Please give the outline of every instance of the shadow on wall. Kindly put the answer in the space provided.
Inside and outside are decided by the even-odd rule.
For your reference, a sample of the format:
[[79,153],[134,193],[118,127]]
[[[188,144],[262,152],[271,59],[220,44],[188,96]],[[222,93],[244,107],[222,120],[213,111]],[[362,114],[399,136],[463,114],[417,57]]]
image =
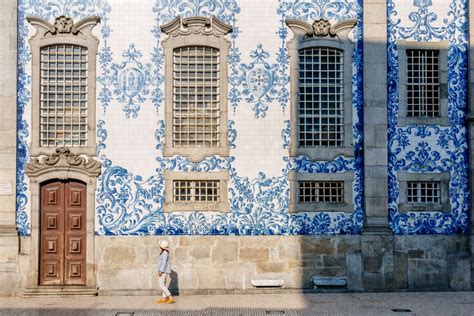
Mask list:
[[179,295],[179,278],[177,273],[175,270],[171,270],[170,276],[171,280],[168,286],[169,286],[169,289],[173,296],[174,295]]

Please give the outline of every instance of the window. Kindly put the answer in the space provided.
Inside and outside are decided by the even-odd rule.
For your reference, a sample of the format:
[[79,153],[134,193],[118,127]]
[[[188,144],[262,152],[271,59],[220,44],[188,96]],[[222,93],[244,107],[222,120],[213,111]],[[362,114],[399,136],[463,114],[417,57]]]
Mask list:
[[353,182],[354,176],[353,172],[349,172],[329,174],[320,173],[316,174],[290,171],[289,175],[290,187],[290,199],[289,212],[331,211],[338,212],[349,212],[353,211]]
[[41,68],[40,119],[41,123],[40,128],[40,147],[83,147],[87,145],[87,119],[88,113],[87,84],[87,48],[75,45],[67,44],[55,44],[41,48]]
[[219,88],[220,80],[219,71],[220,61],[219,50],[213,47],[199,46],[187,46],[174,49],[173,66],[173,147],[202,147],[217,148],[220,144],[220,104],[220,93]]
[[72,154],[84,154],[90,156],[94,156],[96,152],[95,117],[96,101],[95,87],[96,57],[99,40],[91,34],[92,29],[99,21],[99,17],[89,17],[74,23],[69,17],[61,16],[56,18],[54,24],[36,17],[27,17],[27,19],[37,30],[36,34],[30,40],[32,59],[32,132],[30,154],[34,158],[41,154],[54,154],[57,148],[67,147]]
[[218,180],[173,180],[174,198],[174,202],[219,202],[220,189]]
[[397,176],[399,183],[399,203],[398,208],[400,212],[423,211],[433,211],[450,212],[451,210],[449,199],[449,186],[450,176],[449,172],[437,173],[415,173],[399,172]]
[[225,37],[233,28],[215,18],[195,17],[181,18],[177,17],[166,25],[161,26],[161,30],[168,36],[162,43],[164,49],[165,65],[165,137],[164,156],[171,156],[178,155],[187,157],[194,161],[201,161],[204,157],[214,155],[225,156],[229,155],[227,128],[227,105],[228,93],[227,89],[228,67],[227,61],[229,53],[230,43]]
[[227,187],[229,176],[229,172],[226,170],[207,172],[193,172],[173,171],[167,170],[164,172],[165,186],[165,202],[164,209],[166,212],[179,211],[204,211],[229,212],[229,205]]
[[407,199],[408,203],[431,204],[435,204],[440,203],[441,199],[441,183],[438,181],[408,181],[407,186]]
[[422,125],[449,125],[448,114],[447,52],[449,43],[445,41],[424,43],[420,42],[397,41],[399,65],[399,110],[397,124],[399,126],[405,126],[409,124]]
[[331,160],[340,155],[350,157],[354,156],[352,124],[352,60],[355,44],[348,38],[348,34],[356,24],[355,20],[344,21],[332,26],[329,21],[323,20],[315,21],[312,25],[300,20],[287,19],[286,23],[294,34],[294,38],[288,42],[288,48],[290,60],[291,116],[292,127],[290,131],[290,156],[294,157],[304,155],[313,160]]
[[439,117],[439,51],[435,50],[418,50],[411,49],[406,50],[407,66],[407,117]]
[[[228,93],[227,89],[228,71],[228,59],[230,43],[225,35],[232,31],[232,27],[215,18],[198,17],[194,16],[185,18],[177,17],[160,28],[167,37],[162,43],[165,61],[165,139],[163,156],[168,157],[179,155],[196,162],[213,155],[225,157],[229,155],[227,123]],[[165,211],[207,211],[228,212],[230,207],[227,195],[228,170],[223,170],[208,172],[176,172],[168,170],[164,172],[165,182]]]
[[344,123],[343,119],[344,89],[343,75],[344,73],[343,52],[338,49],[327,47],[312,47],[299,50],[299,95],[298,110],[299,122],[298,135],[300,147],[339,147],[343,145]]
[[297,183],[299,187],[298,198],[298,203],[343,203],[344,199],[344,181],[301,181]]

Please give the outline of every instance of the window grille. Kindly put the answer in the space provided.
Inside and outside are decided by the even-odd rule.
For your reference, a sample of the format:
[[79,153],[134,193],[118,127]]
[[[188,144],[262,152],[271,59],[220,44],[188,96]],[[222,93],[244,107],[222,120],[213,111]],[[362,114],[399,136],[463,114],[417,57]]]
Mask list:
[[220,186],[218,180],[173,180],[174,198],[174,202],[219,202],[220,198]]
[[299,181],[298,184],[299,185],[298,198],[299,203],[343,203],[344,199],[344,181]]
[[219,126],[220,122],[219,99],[220,54],[219,50],[211,47],[199,46],[188,46],[174,49],[173,61],[173,147],[219,147]]
[[68,44],[52,45],[41,48],[40,63],[40,146],[47,147],[57,147],[61,146],[82,147],[87,145],[88,90],[87,83],[88,75],[87,70],[88,64],[86,47]]
[[344,105],[343,70],[343,52],[334,48],[324,47],[305,48],[299,51],[299,106],[298,110],[299,130],[298,134],[300,147],[336,147],[343,146],[344,127],[343,110]]
[[429,204],[436,204],[440,203],[441,195],[441,183],[438,181],[408,181],[407,186],[407,199],[408,203]]
[[435,50],[406,50],[407,58],[407,117],[439,117],[439,97],[440,93],[439,76],[439,51]]

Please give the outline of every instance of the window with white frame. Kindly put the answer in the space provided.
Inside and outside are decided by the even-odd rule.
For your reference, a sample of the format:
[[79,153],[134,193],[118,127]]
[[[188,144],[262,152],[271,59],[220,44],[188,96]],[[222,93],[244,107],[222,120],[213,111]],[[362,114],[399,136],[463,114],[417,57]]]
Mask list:
[[407,181],[407,203],[424,204],[437,204],[441,203],[441,181]]
[[344,203],[344,181],[298,181],[298,203]]
[[343,146],[344,142],[344,70],[343,51],[336,48],[326,47],[311,47],[299,50],[298,115],[298,135],[299,147],[336,147]]
[[439,50],[406,49],[407,78],[406,88],[407,92],[407,117],[440,117],[440,91],[439,68]]
[[220,141],[220,56],[219,49],[203,46],[187,46],[174,49],[173,54],[173,147],[219,147]]
[[40,147],[82,147],[87,145],[88,107],[88,59],[88,51],[86,47],[69,44],[57,44],[41,47],[40,64]]

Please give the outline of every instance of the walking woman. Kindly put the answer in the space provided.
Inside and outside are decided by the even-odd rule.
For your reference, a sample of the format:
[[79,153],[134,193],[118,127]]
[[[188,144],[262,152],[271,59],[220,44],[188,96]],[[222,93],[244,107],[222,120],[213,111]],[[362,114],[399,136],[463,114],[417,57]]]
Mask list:
[[160,240],[159,245],[161,249],[161,252],[157,263],[157,267],[159,279],[159,286],[163,293],[161,299],[156,302],[159,304],[166,303],[170,304],[175,303],[175,299],[172,297],[170,292],[166,285],[165,286],[167,275],[168,277],[171,272],[169,254],[168,246],[169,247],[168,242],[164,240]]

